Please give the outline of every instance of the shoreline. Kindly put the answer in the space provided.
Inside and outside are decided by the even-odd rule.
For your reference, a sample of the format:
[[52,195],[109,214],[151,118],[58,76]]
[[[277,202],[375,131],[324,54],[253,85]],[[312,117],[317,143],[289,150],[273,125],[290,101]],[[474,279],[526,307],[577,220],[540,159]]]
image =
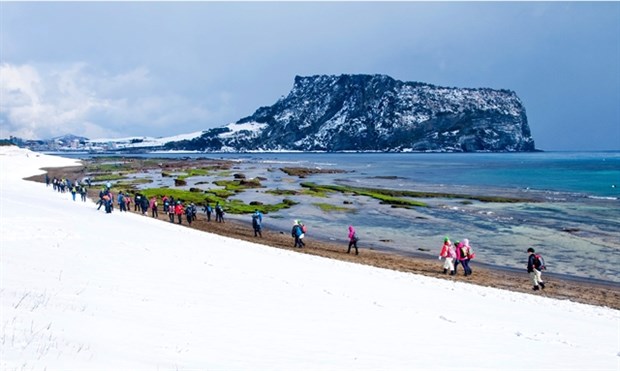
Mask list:
[[[189,227],[183,217],[183,225],[190,228],[273,247],[334,259],[381,268],[423,275],[437,278],[524,293],[594,305],[620,310],[620,286],[610,282],[558,274],[542,272],[548,287],[543,291],[532,292],[527,271],[514,268],[496,266],[478,262],[474,260],[470,263],[474,273],[466,277],[462,275],[462,268],[457,276],[443,275],[442,270],[442,263],[436,259],[419,256],[410,256],[368,248],[360,244],[360,255],[346,254],[347,242],[330,241],[312,238],[310,234],[306,241],[307,246],[303,249],[293,248],[293,241],[288,231],[281,231],[263,227],[263,238],[254,237],[249,216],[247,222],[227,218],[224,224],[213,221],[207,222],[205,213],[199,212],[197,220]],[[84,175],[85,165],[60,168],[43,168],[51,177],[66,177],[73,179]],[[92,186],[88,195],[91,201],[98,199],[97,188]],[[44,174],[26,178],[26,179],[44,183]],[[116,208],[110,216],[101,211],[100,217],[112,217],[120,211]],[[162,222],[169,223],[167,217],[161,211],[158,219]],[[145,217],[151,218],[150,213]]]

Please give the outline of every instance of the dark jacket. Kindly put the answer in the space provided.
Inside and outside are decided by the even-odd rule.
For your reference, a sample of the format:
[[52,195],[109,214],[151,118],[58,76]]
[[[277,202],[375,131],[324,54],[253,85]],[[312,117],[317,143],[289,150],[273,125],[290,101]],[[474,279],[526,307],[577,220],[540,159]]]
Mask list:
[[535,267],[536,258],[535,254],[531,253],[528,258],[527,269],[528,273],[530,273],[534,271]]

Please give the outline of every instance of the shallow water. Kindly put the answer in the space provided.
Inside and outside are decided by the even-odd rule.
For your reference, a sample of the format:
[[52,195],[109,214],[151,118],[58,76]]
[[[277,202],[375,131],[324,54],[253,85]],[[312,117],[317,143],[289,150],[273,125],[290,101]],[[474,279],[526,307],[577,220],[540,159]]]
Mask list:
[[[361,248],[396,250],[406,254],[417,253],[437,256],[444,236],[449,236],[454,240],[468,238],[476,252],[478,261],[505,267],[524,269],[527,257],[525,250],[531,246],[544,255],[550,272],[620,283],[620,277],[620,181],[620,152],[564,153],[503,154],[282,154],[202,154],[189,157],[207,157],[239,160],[232,172],[241,172],[249,178],[259,176],[268,178],[261,183],[269,189],[299,189],[299,182],[308,181],[320,184],[336,184],[369,187],[467,194],[523,197],[542,201],[533,203],[487,203],[449,199],[422,199],[430,206],[411,209],[393,208],[370,198],[336,193],[326,198],[303,196],[286,196],[301,204],[265,216],[265,227],[289,232],[293,219],[301,219],[309,227],[308,244],[313,237],[342,242],[345,249],[348,225],[353,224],[359,233]],[[278,169],[285,166],[297,166],[348,170],[347,174],[316,174],[304,179],[289,176]],[[264,189],[250,190],[233,197],[248,202],[276,203],[286,197],[265,194]],[[231,175],[187,178],[187,187],[215,188],[211,182],[218,179],[230,179]],[[141,187],[172,186],[174,179],[148,174],[156,181]],[[312,204],[319,202],[349,208],[353,211],[325,212]],[[248,216],[231,216],[238,219],[251,221]],[[195,186],[196,182],[209,182]],[[139,157],[163,157],[157,155]],[[166,157],[188,157],[183,155]]]

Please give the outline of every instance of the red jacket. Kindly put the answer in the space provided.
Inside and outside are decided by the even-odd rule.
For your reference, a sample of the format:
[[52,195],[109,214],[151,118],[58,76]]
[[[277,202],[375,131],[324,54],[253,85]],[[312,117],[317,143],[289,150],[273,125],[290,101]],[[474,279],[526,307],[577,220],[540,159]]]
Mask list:
[[178,215],[183,215],[184,213],[184,209],[182,204],[177,204],[175,207],[175,214]]

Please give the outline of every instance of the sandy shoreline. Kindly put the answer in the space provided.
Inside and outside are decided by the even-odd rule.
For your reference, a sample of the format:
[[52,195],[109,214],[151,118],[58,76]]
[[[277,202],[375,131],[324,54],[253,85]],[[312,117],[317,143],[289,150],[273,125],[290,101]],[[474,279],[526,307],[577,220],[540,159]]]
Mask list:
[[[249,216],[247,223],[229,219],[225,223],[207,222],[205,214],[199,214],[196,222],[192,223],[191,228],[274,247],[335,259],[388,269],[419,274],[427,276],[514,291],[532,293],[529,278],[524,267],[523,272],[480,264],[472,261],[473,275],[466,277],[462,275],[452,276],[442,274],[442,264],[440,260],[382,252],[368,249],[360,242],[360,255],[348,254],[346,241],[339,243],[314,239],[309,234],[306,248],[302,249],[293,248],[293,241],[288,231],[281,231],[264,229],[262,238],[254,238]],[[576,279],[545,273],[546,289],[534,294],[559,299],[565,299],[577,302],[620,309],[620,285],[584,279]],[[51,178],[56,177],[79,178],[84,175],[84,167],[71,167],[47,169]],[[89,192],[89,197],[94,200],[98,199],[97,188],[93,187]],[[164,224],[169,222],[167,216],[162,213],[160,208],[159,218]],[[35,181],[44,182],[44,175],[28,178]],[[106,215],[101,211],[101,217],[115,217],[112,215]]]

